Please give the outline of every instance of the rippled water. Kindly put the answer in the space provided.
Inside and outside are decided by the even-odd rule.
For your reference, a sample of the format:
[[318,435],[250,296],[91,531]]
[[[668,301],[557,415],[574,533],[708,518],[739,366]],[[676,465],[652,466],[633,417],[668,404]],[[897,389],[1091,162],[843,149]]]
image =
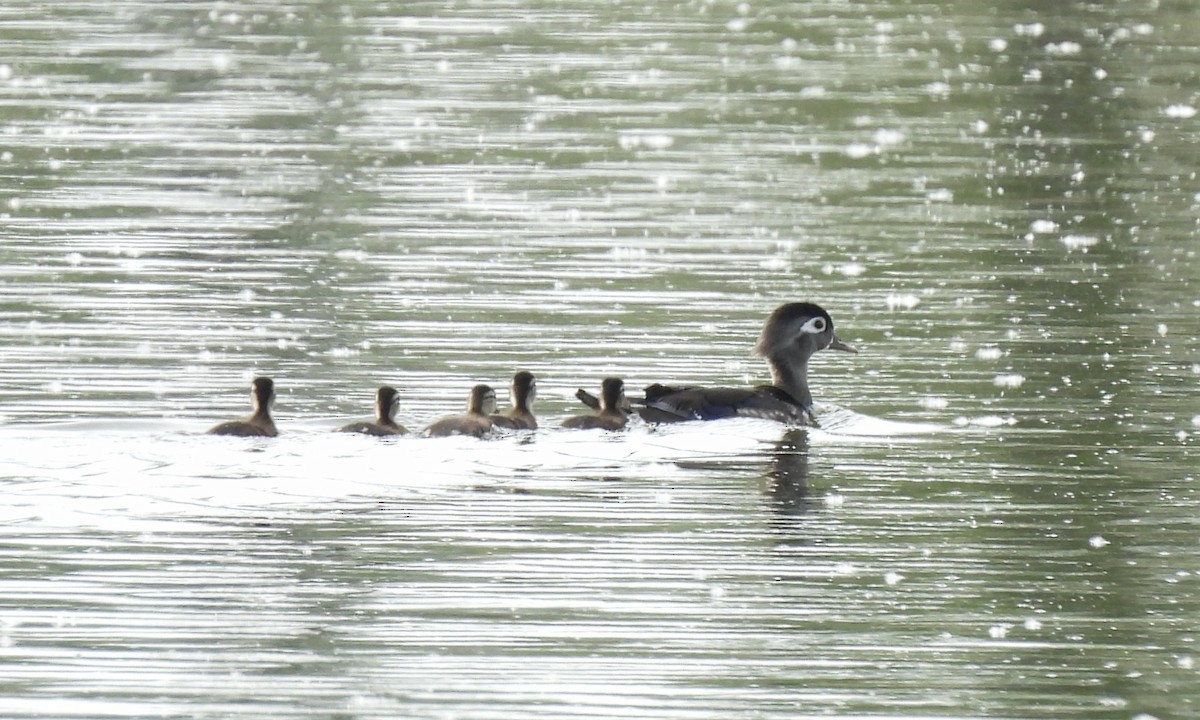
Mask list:
[[[1162,3],[583,3],[15,3],[0,9],[0,344],[0,715],[7,717],[997,717],[1178,718],[1200,716],[1196,437],[1200,429],[1200,298],[1196,8]],[[636,387],[656,381],[757,384],[766,371],[749,353],[763,319],[781,301],[820,301],[861,354],[820,353],[810,369],[823,427],[805,432],[747,420],[601,434],[557,431],[557,420],[581,410],[572,394],[614,373]],[[542,431],[486,441],[361,438],[328,431],[369,411],[375,386],[396,384],[409,428],[458,409],[476,381],[501,386],[520,367],[538,374]],[[259,373],[277,379],[279,439],[239,440],[200,434],[217,421],[245,413],[248,379]]]

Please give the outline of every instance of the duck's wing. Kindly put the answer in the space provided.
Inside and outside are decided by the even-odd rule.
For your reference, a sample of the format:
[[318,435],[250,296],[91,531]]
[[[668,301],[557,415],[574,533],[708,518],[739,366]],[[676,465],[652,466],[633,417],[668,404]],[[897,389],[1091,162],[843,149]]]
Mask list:
[[752,399],[753,391],[745,389],[666,386],[656,384],[646,388],[646,397],[643,404],[636,409],[647,422],[663,423],[696,420],[713,420],[738,416],[738,407]]
[[600,406],[599,399],[586,390],[578,388],[574,396],[584,405],[594,410],[598,410]]
[[624,415],[613,413],[609,414],[587,415],[570,417],[562,422],[561,427],[565,429],[579,429],[583,430],[600,429],[613,431],[623,429],[627,423]]
[[337,432],[362,434],[379,437],[405,434],[405,429],[397,425],[374,422],[357,422],[343,426]]
[[481,417],[465,414],[444,417],[434,422],[423,431],[424,435],[430,437],[443,437],[455,435],[464,435],[476,437],[482,437],[491,427],[491,423],[487,417]]
[[[574,396],[584,405],[594,410],[599,410],[601,404],[599,398],[586,390],[578,388]],[[642,399],[635,397],[631,398],[626,396],[622,405],[622,409],[628,412],[632,411],[634,405],[642,404]],[[659,385],[651,386],[652,387],[664,387]]]
[[772,420],[790,425],[806,425],[817,426],[813,409],[798,402],[787,392],[772,385],[763,385],[753,389],[752,396],[739,406],[738,415],[742,417],[754,417]]
[[235,420],[222,423],[208,430],[206,434],[218,435],[248,437],[274,437],[277,433],[270,429],[262,427],[258,424],[242,420]]
[[361,421],[348,424],[341,427],[336,430],[337,432],[346,433],[351,433],[370,434],[375,427],[374,423],[366,421]]
[[494,414],[490,416],[493,427],[509,430],[518,430],[533,429],[525,419],[505,414]]
[[785,392],[773,386],[761,386],[753,388],[701,387],[677,387],[654,385],[647,388],[644,406],[637,409],[645,421],[660,423],[694,420],[714,420],[735,417],[757,417],[790,424],[810,424],[811,414]]

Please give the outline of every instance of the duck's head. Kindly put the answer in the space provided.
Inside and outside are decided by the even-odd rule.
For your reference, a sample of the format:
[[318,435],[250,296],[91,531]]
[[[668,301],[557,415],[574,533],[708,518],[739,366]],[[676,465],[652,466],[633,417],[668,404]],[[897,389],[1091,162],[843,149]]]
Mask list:
[[756,354],[767,358],[798,351],[806,357],[820,350],[832,349],[855,353],[856,349],[836,337],[832,317],[822,308],[812,303],[798,302],[783,305],[776,309],[765,323],[755,350]]
[[394,388],[390,386],[382,386],[377,390],[376,397],[376,413],[379,420],[386,421],[394,421],[395,416],[399,409],[400,401],[398,391]]
[[520,371],[513,375],[510,387],[510,391],[514,405],[526,407],[531,407],[537,395],[536,380],[532,373],[525,371]]
[[625,399],[624,390],[624,383],[622,379],[614,377],[609,377],[602,380],[601,393],[601,409],[606,410],[626,410],[628,405]]
[[257,412],[261,410],[268,410],[273,406],[275,399],[275,392],[273,380],[267,377],[255,377],[251,384],[251,400],[253,409]]
[[474,414],[479,414],[490,415],[495,413],[497,408],[496,394],[492,388],[485,384],[480,384],[473,387],[469,397],[468,408],[468,412]]

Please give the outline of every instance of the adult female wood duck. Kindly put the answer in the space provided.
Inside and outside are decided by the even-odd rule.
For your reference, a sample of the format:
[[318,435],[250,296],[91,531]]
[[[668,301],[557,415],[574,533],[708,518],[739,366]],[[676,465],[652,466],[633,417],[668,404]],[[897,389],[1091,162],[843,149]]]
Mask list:
[[518,430],[523,429],[533,430],[537,428],[537,422],[532,410],[532,406],[537,394],[536,381],[531,372],[521,371],[513,375],[510,386],[510,396],[512,407],[503,414],[493,414],[491,418],[494,426],[502,428]]
[[375,408],[375,422],[357,422],[348,424],[339,429],[339,432],[358,433],[376,436],[385,436],[405,434],[407,430],[396,422],[395,416],[399,408],[399,395],[395,388],[388,386],[382,386],[376,391]]
[[798,302],[782,305],[766,320],[754,352],[765,359],[772,372],[772,384],[746,388],[651,385],[645,389],[645,399],[635,401],[638,413],[649,423],[666,423],[693,420],[710,420],[734,417],[753,417],[771,419],[791,425],[816,425],[813,402],[807,379],[808,360],[816,352],[827,349],[856,353],[856,349],[836,337],[832,319],[824,309],[812,303]]
[[562,428],[575,429],[593,429],[618,430],[625,427],[628,418],[627,405],[624,393],[624,382],[619,378],[611,377],[603,380],[596,414],[592,415],[576,416],[566,419],[562,424]]
[[474,386],[469,396],[467,412],[463,414],[444,417],[436,421],[424,430],[423,434],[429,437],[442,437],[454,435],[466,435],[480,438],[492,429],[491,415],[496,412],[496,398],[494,390],[484,383]]
[[252,381],[250,394],[252,407],[252,413],[246,419],[224,422],[210,429],[207,434],[232,436],[255,437],[274,437],[279,435],[270,413],[275,399],[274,382],[268,377],[257,377]]

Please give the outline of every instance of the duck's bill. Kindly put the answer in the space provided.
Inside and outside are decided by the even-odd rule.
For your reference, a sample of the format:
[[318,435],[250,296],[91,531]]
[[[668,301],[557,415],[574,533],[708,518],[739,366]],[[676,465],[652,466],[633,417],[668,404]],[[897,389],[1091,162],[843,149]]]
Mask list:
[[853,353],[859,352],[852,346],[842,341],[838,337],[834,336],[827,349],[833,349]]

